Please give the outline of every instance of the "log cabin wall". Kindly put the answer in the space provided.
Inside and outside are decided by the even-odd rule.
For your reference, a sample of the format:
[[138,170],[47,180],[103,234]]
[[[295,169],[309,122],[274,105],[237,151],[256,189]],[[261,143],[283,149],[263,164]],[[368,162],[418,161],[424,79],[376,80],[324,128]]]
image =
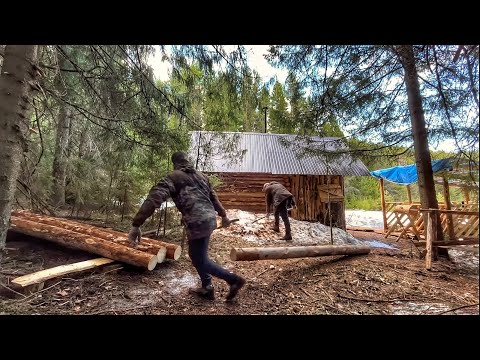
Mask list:
[[289,175],[274,175],[266,173],[215,173],[214,175],[218,176],[223,183],[215,189],[220,200],[226,209],[240,209],[246,211],[259,212],[264,213],[266,209],[265,202],[265,194],[262,192],[263,186],[266,182],[276,181],[284,185],[287,189],[291,188]]
[[330,184],[327,183],[327,176],[323,175],[276,175],[265,173],[215,173],[222,180],[223,184],[216,188],[217,195],[226,209],[240,209],[246,211],[265,212],[265,198],[262,189],[265,182],[277,181],[285,186],[296,198],[297,208],[291,210],[290,216],[298,220],[320,222],[328,226],[330,218],[328,212],[328,201],[330,200],[330,206],[332,214],[332,225],[340,228],[345,229],[344,182],[343,176],[330,176]]
[[329,225],[330,219],[328,212],[328,203],[330,200],[331,218],[332,226],[345,229],[344,183],[343,176],[330,175],[330,183],[328,184],[328,176],[324,175],[295,175],[290,178],[291,186],[290,192],[295,195],[297,202],[297,209],[291,210],[291,216],[296,219],[300,220],[321,222],[322,224]]

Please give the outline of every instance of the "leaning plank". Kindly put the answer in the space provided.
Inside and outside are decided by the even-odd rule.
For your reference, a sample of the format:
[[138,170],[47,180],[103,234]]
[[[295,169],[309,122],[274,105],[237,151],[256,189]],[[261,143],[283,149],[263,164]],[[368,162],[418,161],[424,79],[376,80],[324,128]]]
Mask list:
[[[16,211],[11,214],[15,216],[40,223],[50,225],[88,235],[107,240],[129,247],[133,247],[131,243],[125,235],[124,233],[119,233],[120,235],[113,234],[93,226],[71,221],[58,219],[53,217],[39,215],[24,211]],[[162,263],[166,257],[167,249],[163,244],[155,244],[142,242],[136,246],[135,249],[141,251],[156,255],[158,259],[158,263]]]
[[318,246],[303,246],[281,247],[277,247],[263,248],[259,247],[243,248],[232,248],[230,254],[230,259],[236,261],[252,261],[257,260],[280,259],[292,258],[313,257],[339,255],[353,255],[368,254],[372,248],[368,246],[340,245],[320,245]]
[[386,232],[382,229],[379,229],[367,227],[351,226],[346,226],[346,230],[362,232],[374,232],[379,234],[383,234]]
[[103,239],[49,225],[36,222],[22,218],[12,216],[11,219],[12,230],[31,236],[54,242],[69,248],[78,249],[132,265],[153,270],[158,263],[158,259],[156,255],[150,254]]
[[106,258],[98,258],[85,261],[64,265],[59,266],[48,269],[43,270],[16,278],[11,281],[15,286],[24,287],[35,284],[44,282],[47,280],[57,277],[76,272],[78,272],[90,269],[114,262],[114,260]]

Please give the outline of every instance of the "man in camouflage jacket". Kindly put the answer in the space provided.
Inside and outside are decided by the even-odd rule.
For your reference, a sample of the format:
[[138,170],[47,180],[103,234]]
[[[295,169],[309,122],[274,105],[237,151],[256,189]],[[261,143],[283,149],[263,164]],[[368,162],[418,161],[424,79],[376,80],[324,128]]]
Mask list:
[[285,226],[285,236],[281,238],[284,240],[292,240],[291,228],[288,216],[288,209],[295,206],[294,196],[281,184],[278,182],[274,181],[269,183],[265,183],[263,187],[263,192],[265,192],[266,210],[266,217],[268,218],[270,213],[271,207],[273,204],[275,223],[273,229],[274,231],[279,232],[279,215],[282,219]]
[[151,188],[147,198],[143,203],[132,221],[132,227],[129,234],[130,241],[137,243],[141,238],[140,226],[145,222],[164,201],[171,197],[177,208],[181,212],[186,229],[189,249],[189,255],[193,265],[197,271],[202,283],[202,287],[190,289],[190,292],[210,300],[214,300],[214,289],[212,283],[212,275],[225,281],[230,285],[230,290],[226,300],[231,302],[245,283],[245,279],[223,268],[208,258],[208,248],[211,234],[216,227],[216,213],[222,217],[222,227],[228,226],[231,222],[228,218],[225,210],[212,187],[207,176],[200,172],[196,171],[184,152],[177,152],[172,155],[174,170],[168,175]]

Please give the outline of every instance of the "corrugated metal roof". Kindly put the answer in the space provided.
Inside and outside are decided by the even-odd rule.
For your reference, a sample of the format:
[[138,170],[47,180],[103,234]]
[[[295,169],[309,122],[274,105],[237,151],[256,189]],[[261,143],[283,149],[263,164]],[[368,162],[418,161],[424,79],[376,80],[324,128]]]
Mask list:
[[191,139],[190,156],[198,170],[208,172],[234,172],[257,173],[315,175],[372,176],[362,161],[353,159],[348,152],[348,148],[337,138],[327,137],[323,138],[317,137],[301,137],[295,135],[260,133],[220,132],[191,131]]

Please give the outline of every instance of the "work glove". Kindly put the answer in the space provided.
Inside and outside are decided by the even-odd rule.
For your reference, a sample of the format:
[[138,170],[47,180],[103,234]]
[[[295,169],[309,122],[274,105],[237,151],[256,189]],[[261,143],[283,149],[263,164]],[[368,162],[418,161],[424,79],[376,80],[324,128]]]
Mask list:
[[128,236],[129,241],[131,242],[134,247],[139,243],[140,243],[142,234],[141,235],[141,231],[139,227],[132,226]]

